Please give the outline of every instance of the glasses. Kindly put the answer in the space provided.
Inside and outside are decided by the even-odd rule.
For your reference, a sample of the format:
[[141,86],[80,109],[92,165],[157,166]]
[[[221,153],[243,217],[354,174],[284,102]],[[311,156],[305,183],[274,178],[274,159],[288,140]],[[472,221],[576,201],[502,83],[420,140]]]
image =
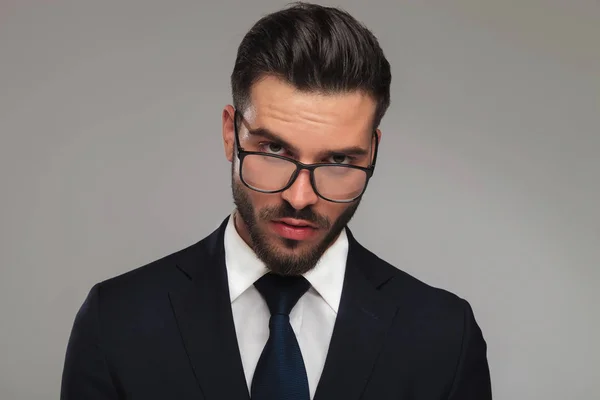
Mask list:
[[250,189],[263,193],[276,193],[284,191],[291,187],[302,170],[308,170],[310,174],[310,182],[315,193],[325,200],[338,203],[347,203],[355,201],[364,194],[369,180],[373,176],[378,147],[378,138],[375,130],[373,133],[375,141],[372,163],[368,167],[364,167],[346,164],[328,163],[305,164],[288,157],[269,153],[244,150],[240,145],[238,133],[238,118],[243,118],[241,114],[236,110],[234,114],[234,129],[237,152],[237,156],[240,162],[239,171],[241,181]]

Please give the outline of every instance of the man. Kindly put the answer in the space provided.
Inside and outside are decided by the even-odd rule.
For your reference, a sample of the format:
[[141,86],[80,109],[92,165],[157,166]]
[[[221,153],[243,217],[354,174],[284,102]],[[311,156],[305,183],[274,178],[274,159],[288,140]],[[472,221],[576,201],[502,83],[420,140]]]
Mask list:
[[467,302],[443,290],[432,288],[381,260],[358,243],[347,228],[374,171],[381,132],[378,127],[390,101],[390,67],[374,36],[345,11],[308,4],[298,4],[260,19],[241,42],[232,76],[233,105],[226,106],[222,114],[223,139],[226,157],[232,163],[232,187],[236,209],[213,234],[198,243],[158,261],[94,286],[78,314],[68,346],[62,385],[62,399],[250,399],[256,400],[361,399],[492,399],[484,339]]

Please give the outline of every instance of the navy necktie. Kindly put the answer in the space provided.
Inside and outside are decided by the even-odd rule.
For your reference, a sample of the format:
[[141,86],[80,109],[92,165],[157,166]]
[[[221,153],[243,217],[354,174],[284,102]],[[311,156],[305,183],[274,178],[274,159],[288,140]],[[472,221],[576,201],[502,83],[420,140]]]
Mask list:
[[253,378],[251,388],[251,400],[310,400],[307,376],[304,363],[296,337],[290,324],[289,314],[299,299],[310,287],[309,281],[302,277],[285,277],[269,273],[258,280],[254,284],[265,300],[271,313],[269,325],[270,335],[258,362]]

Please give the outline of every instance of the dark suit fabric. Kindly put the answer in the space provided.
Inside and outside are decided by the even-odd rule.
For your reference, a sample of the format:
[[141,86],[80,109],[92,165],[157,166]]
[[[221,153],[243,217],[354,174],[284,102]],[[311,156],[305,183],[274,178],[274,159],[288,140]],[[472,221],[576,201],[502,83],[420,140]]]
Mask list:
[[[94,286],[76,317],[67,350],[62,382],[61,400],[153,399],[192,399],[196,400],[249,399],[237,343],[228,290],[223,241],[227,218],[219,229],[200,242],[155,262]],[[360,245],[348,230],[350,245],[341,301],[324,369],[315,394],[315,400],[343,399],[384,400],[388,399],[421,400],[438,399],[491,400],[491,389],[485,342],[468,303],[451,293],[428,286],[382,260]]]

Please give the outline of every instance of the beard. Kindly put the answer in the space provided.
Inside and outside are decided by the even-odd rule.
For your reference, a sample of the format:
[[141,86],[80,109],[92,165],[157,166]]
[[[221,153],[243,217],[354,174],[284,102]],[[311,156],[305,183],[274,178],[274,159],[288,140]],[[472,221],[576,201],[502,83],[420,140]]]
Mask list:
[[[320,258],[350,221],[354,215],[360,203],[360,198],[350,204],[335,221],[331,222],[327,217],[317,214],[309,207],[299,210],[292,207],[287,201],[283,200],[282,205],[267,207],[256,211],[248,194],[245,185],[232,174],[232,187],[234,203],[237,209],[237,214],[246,225],[251,241],[251,246],[257,256],[271,272],[285,276],[299,276],[314,268]],[[268,223],[271,219],[290,218],[301,219],[313,223],[318,229],[327,230],[327,233],[321,242],[305,250],[293,252],[301,246],[301,241],[282,238],[279,245],[269,241],[269,236],[258,224],[259,220]]]

